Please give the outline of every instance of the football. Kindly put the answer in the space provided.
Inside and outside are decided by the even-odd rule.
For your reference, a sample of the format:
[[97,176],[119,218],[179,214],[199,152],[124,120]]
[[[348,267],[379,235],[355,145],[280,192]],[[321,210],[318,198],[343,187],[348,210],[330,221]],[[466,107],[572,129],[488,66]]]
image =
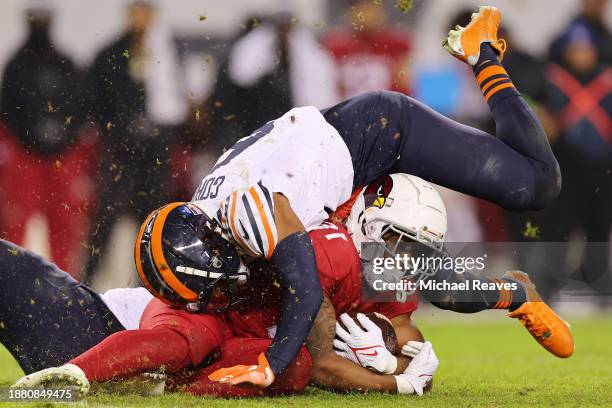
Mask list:
[[[400,351],[399,347],[396,333],[392,324],[390,320],[385,316],[379,313],[375,312],[366,314],[366,316],[380,328],[382,332],[382,336],[386,347],[393,355],[398,355]],[[358,326],[363,328],[356,317],[357,313],[352,311],[349,315],[355,322]],[[338,322],[342,327],[346,329],[343,323],[339,319]]]

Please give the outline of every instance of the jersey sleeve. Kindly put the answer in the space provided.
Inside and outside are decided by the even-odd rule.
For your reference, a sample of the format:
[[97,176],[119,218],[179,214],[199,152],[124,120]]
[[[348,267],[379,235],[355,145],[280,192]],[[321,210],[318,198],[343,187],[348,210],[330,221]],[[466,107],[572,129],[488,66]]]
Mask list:
[[274,206],[272,194],[262,183],[259,182],[247,189],[233,192],[221,204],[221,222],[224,228],[241,247],[252,254],[270,259],[278,242],[278,232],[274,217]]
[[332,298],[340,284],[349,275],[351,264],[351,254],[348,244],[353,245],[349,235],[343,228],[333,223],[326,222],[308,233],[313,244],[320,281],[323,292],[326,297]]
[[319,241],[313,237],[313,232],[309,232],[315,253],[316,263],[320,281],[321,287],[325,297],[331,297],[337,282],[336,278],[333,274],[333,269],[328,258]]

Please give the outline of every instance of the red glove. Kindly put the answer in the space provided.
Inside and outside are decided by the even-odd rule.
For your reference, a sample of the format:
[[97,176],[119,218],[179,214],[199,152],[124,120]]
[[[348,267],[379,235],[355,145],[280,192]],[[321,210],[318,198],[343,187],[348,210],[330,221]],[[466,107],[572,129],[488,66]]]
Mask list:
[[261,388],[265,388],[272,384],[275,378],[273,371],[272,371],[264,353],[261,353],[258,358],[258,365],[253,365],[249,366],[245,365],[237,365],[233,367],[218,369],[207,377],[212,381],[222,383],[228,383],[233,385],[237,385],[243,383],[249,383]]

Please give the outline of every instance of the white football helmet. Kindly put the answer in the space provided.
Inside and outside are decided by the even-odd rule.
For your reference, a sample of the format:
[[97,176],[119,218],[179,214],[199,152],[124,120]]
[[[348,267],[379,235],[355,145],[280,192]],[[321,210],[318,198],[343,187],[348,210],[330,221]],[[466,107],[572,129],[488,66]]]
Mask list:
[[[393,174],[380,178],[363,189],[362,193],[358,197],[347,220],[347,227],[355,244],[360,252],[362,243],[373,242],[385,245],[383,238],[387,232],[393,232],[399,235],[397,242],[391,247],[385,246],[385,251],[393,255],[402,251],[408,245],[412,245],[412,256],[439,254],[444,257],[444,246],[447,229],[447,218],[445,205],[439,194],[431,184],[416,176],[405,174]],[[414,242],[422,244],[415,255]],[[429,275],[436,271],[419,271]]]

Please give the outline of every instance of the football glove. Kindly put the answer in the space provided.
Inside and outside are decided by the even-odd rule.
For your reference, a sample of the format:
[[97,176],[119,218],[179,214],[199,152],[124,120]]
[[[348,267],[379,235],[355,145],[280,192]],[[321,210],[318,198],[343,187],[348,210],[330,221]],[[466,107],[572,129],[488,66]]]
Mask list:
[[387,349],[383,338],[381,329],[364,314],[359,313],[356,317],[363,328],[359,327],[351,317],[347,314],[343,314],[339,317],[346,328],[346,331],[340,324],[336,323],[336,334],[341,340],[335,339],[333,344],[337,354],[373,371],[384,374],[393,374],[397,367],[397,358]]
[[275,378],[274,374],[263,352],[258,356],[258,364],[249,366],[245,365],[239,365],[227,368],[218,369],[207,377],[212,381],[222,383],[228,383],[233,385],[237,385],[243,383],[249,383],[261,388],[265,388],[272,384]]
[[403,373],[395,376],[398,392],[404,394],[409,394],[416,393],[418,396],[423,395],[423,390],[430,381],[435,373],[439,363],[432,346],[431,342],[423,342],[411,341],[402,347],[402,354],[409,356],[413,358],[409,365]]

